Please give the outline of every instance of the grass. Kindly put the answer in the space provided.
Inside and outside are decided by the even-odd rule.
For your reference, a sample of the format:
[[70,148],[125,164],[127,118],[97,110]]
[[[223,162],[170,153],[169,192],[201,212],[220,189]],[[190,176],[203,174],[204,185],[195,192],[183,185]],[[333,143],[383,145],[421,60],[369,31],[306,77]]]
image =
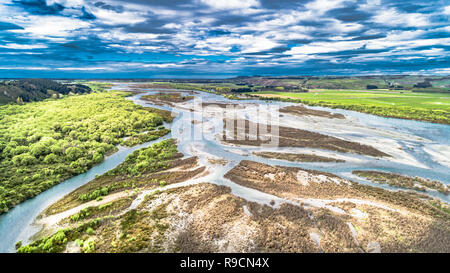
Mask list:
[[450,94],[444,93],[421,93],[406,91],[393,91],[385,90],[369,91],[347,90],[314,90],[309,92],[299,93],[282,92],[266,91],[247,93],[245,94],[263,97],[265,99],[276,99],[288,101],[300,102],[308,105],[312,105],[353,110],[383,116],[427,121],[439,123],[450,124]]

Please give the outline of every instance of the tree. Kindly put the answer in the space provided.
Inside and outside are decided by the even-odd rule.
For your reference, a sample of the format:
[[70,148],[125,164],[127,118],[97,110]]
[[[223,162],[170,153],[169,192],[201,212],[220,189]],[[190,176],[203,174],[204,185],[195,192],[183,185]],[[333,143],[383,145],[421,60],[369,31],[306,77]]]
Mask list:
[[50,151],[49,147],[44,143],[40,142],[33,144],[30,149],[30,153],[37,158],[37,157],[48,154]]
[[54,163],[58,161],[58,156],[54,155],[56,154],[50,153],[52,154],[48,154],[44,159],[44,163]]
[[23,104],[24,103],[22,98],[19,96],[18,98],[17,96],[16,102],[19,104]]
[[426,80],[423,82],[418,83],[413,86],[415,88],[428,88],[432,87],[432,84],[428,81]]
[[13,157],[12,160],[13,164],[17,166],[27,165],[31,165],[35,163],[36,162],[36,158],[28,153],[24,153]]
[[68,147],[70,148],[66,149],[65,153],[67,157],[70,161],[74,161],[83,155],[83,151],[80,148],[76,147]]

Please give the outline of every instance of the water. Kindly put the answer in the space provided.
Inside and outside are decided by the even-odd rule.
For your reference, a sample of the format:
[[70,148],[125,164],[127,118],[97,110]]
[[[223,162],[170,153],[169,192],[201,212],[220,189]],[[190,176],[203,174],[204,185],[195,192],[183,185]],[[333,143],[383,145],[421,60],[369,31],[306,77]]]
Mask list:
[[132,147],[123,147],[119,146],[119,150],[115,153],[105,158],[103,162],[95,166],[85,173],[75,176],[45,191],[37,196],[18,205],[6,213],[0,215],[0,253],[15,251],[15,243],[21,241],[26,245],[31,236],[40,231],[41,227],[33,225],[34,220],[47,207],[69,193],[81,186],[94,179],[97,175],[101,175],[122,163],[129,154],[138,149],[146,147],[156,142],[170,137],[170,134],[154,141]]
[[[104,162],[94,167],[87,172],[72,178],[42,193],[36,197],[20,204],[6,213],[0,216],[0,252],[13,252],[15,243],[20,240],[24,243],[41,228],[33,225],[34,220],[45,208],[72,191],[118,165],[133,151],[171,137],[176,137],[178,141],[178,150],[188,156],[198,156],[199,163],[207,167],[209,174],[204,177],[181,183],[177,186],[189,185],[202,182],[209,182],[230,187],[233,194],[248,200],[266,204],[273,200],[276,206],[283,202],[290,202],[280,198],[238,185],[222,176],[242,160],[250,160],[267,164],[297,167],[328,172],[362,183],[392,189],[388,186],[375,184],[351,174],[352,170],[376,170],[393,172],[439,180],[446,184],[450,182],[449,166],[442,161],[448,155],[439,150],[450,149],[450,126],[423,122],[379,117],[340,109],[315,108],[346,115],[346,120],[331,120],[316,118],[302,118],[285,115],[280,119],[281,125],[304,129],[370,145],[385,152],[395,151],[399,155],[390,159],[380,159],[361,155],[337,153],[318,149],[300,148],[274,148],[273,151],[322,153],[345,158],[346,163],[303,163],[263,158],[252,155],[252,152],[261,151],[260,147],[237,147],[225,145],[215,137],[216,132],[202,129],[202,124],[192,125],[191,120],[201,120],[202,116],[187,109],[193,101],[176,108],[152,105],[140,99],[143,93],[128,98],[137,104],[173,111],[178,115],[171,124],[164,124],[172,129],[172,133],[157,140],[130,148],[120,147],[118,152],[106,158]],[[201,98],[203,102],[234,103],[244,104],[251,103],[285,106],[294,104],[282,102],[246,101],[231,101],[221,96],[208,93],[198,92],[195,96]],[[216,128],[222,128],[222,120],[206,114],[203,118]],[[229,162],[224,165],[211,164],[207,159],[224,158]],[[436,192],[430,192],[428,193],[449,203],[449,197]],[[114,90],[129,89],[130,84],[116,84]],[[251,120],[255,118],[243,110],[238,114]],[[203,133],[204,139],[196,140],[193,136]],[[430,149],[437,150],[438,158],[430,153]],[[148,93],[153,93],[160,90],[142,89]],[[271,151],[265,147],[265,151]]]
[[[262,149],[266,151],[291,152],[323,152],[346,159],[346,163],[313,163],[291,162],[280,160],[263,158],[252,155],[252,152],[261,151],[260,147],[231,147],[220,142],[214,136],[215,132],[202,130],[201,124],[192,125],[190,120],[201,120],[200,113],[194,113],[184,108],[189,107],[193,108],[191,101],[176,108],[161,107],[177,113],[178,117],[172,124],[173,133],[181,128],[181,132],[178,138],[178,149],[186,155],[198,155],[200,163],[210,168],[213,174],[208,176],[209,182],[230,186],[230,182],[223,178],[224,174],[243,160],[250,160],[267,164],[305,168],[333,173],[341,177],[367,184],[393,190],[391,186],[375,184],[351,174],[352,170],[374,170],[398,173],[406,175],[438,180],[446,184],[450,183],[449,166],[432,156],[426,149],[437,145],[450,149],[450,126],[417,121],[381,117],[339,109],[330,109],[319,107],[310,107],[346,115],[346,120],[315,119],[306,117],[303,119],[285,114],[280,120],[281,125],[313,131],[373,146],[382,151],[395,154],[395,158],[375,158],[368,156],[325,151],[319,149],[299,148],[284,148]],[[281,107],[296,104],[281,102],[269,102],[249,100],[236,102],[214,94],[201,92],[195,95],[205,102],[251,104],[276,104]],[[225,158],[230,162],[224,166],[210,164],[206,158]],[[217,120],[205,114],[203,120],[212,120],[215,128],[222,128],[223,124],[221,119]],[[449,203],[450,197],[434,191],[427,193]],[[132,100],[143,106],[154,106],[139,99],[143,94],[133,96]],[[244,111],[238,114],[251,120],[255,118]],[[195,140],[193,135],[203,133],[203,140]],[[149,93],[154,93],[161,90],[143,89]]]

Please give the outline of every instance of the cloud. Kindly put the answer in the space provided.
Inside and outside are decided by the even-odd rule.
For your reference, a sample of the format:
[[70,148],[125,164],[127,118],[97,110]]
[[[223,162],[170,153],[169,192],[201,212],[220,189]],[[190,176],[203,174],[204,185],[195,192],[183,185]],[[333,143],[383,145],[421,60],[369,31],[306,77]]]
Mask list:
[[373,22],[389,26],[399,26],[420,27],[429,26],[429,16],[425,14],[419,13],[403,13],[399,12],[394,8],[389,8],[391,9],[383,10],[380,12],[373,16]]
[[29,75],[36,76],[40,71],[33,68],[46,67],[41,75],[87,75],[92,72],[96,75],[182,75],[228,75],[322,73],[326,74],[365,73],[372,71],[400,72],[440,69],[449,61],[450,28],[448,22],[450,7],[442,1],[370,0],[165,0],[4,0],[0,5],[0,63],[13,63],[17,69],[6,75],[19,74],[20,68]]
[[40,71],[51,70],[51,69],[47,67],[43,67],[37,66],[38,67],[32,66],[0,66],[0,70],[31,70]]
[[17,25],[11,23],[5,22],[0,22],[0,31],[5,30],[19,29],[23,29],[23,28]]
[[100,23],[108,25],[131,25],[139,23],[146,21],[145,13],[137,11],[125,11],[117,12],[116,10],[108,9],[98,8],[93,11],[93,15],[97,18]]
[[200,2],[209,6],[213,8],[221,10],[232,9],[247,9],[253,7],[257,7],[260,5],[258,0],[225,0],[227,1],[219,0],[200,0]]
[[[319,14],[323,14],[330,10],[342,7],[344,6],[344,2],[346,2],[346,0],[315,0],[304,5],[308,10],[312,10]],[[352,2],[354,1],[349,1]]]
[[21,50],[38,49],[47,48],[47,46],[42,44],[20,44],[12,43],[8,43],[6,44],[0,45],[0,48],[16,49]]
[[47,3],[45,0],[13,0],[13,3],[16,4],[29,12],[33,14],[46,15],[53,15],[61,13],[64,9],[65,7],[62,5],[56,2],[49,5]]
[[443,13],[447,15],[450,15],[450,5],[445,7],[444,6],[444,10]]
[[67,37],[78,35],[75,31],[85,28],[89,27],[92,23],[78,19],[69,17],[53,16],[43,16],[31,15],[21,20],[20,24],[24,29],[15,29],[9,31],[19,34],[23,34],[32,38],[49,39],[47,40],[63,41]]

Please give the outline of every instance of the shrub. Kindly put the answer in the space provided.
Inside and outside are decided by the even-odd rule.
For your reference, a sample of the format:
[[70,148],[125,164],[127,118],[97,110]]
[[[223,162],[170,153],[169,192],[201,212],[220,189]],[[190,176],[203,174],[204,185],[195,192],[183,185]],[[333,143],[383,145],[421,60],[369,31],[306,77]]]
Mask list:
[[52,154],[49,154],[45,157],[43,162],[49,164],[54,163],[58,161],[58,156],[54,155],[56,154],[50,153]]
[[65,152],[66,155],[69,160],[73,161],[77,159],[82,156],[83,152],[80,148],[76,147],[69,147]]
[[92,227],[88,227],[86,230],[86,233],[89,235],[93,235],[95,232],[93,228]]
[[28,153],[24,153],[13,157],[12,160],[13,164],[17,166],[24,165],[26,166],[34,164],[37,161],[35,157]]

